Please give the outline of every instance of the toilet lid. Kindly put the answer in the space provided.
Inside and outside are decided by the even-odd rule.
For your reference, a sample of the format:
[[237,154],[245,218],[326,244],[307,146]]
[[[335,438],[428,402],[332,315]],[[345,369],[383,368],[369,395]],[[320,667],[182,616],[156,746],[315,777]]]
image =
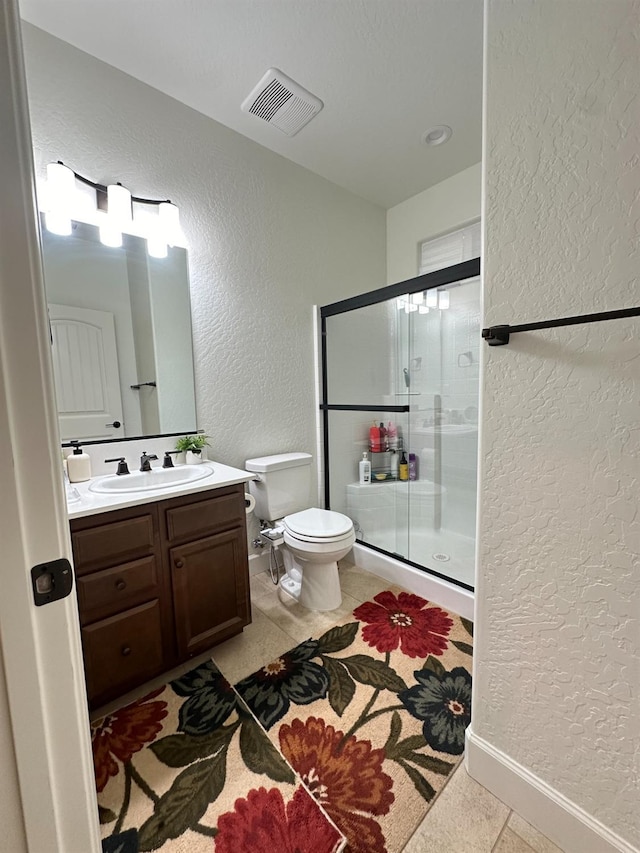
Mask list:
[[317,508],[312,508],[284,517],[284,523],[294,535],[309,536],[319,539],[339,537],[350,532],[353,527],[351,519],[341,513]]

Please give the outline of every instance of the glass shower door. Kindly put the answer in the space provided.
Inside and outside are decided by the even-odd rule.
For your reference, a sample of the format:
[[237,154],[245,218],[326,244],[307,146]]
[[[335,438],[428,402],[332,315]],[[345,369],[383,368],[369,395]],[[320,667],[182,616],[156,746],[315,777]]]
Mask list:
[[[480,321],[479,261],[470,261],[322,309],[323,340],[323,390],[326,505],[351,517],[358,541],[471,588],[474,574]],[[388,435],[383,447],[371,447],[370,430],[381,427],[398,437],[390,447]],[[358,464],[366,451],[373,471],[370,483],[359,483]]]
[[[328,488],[328,506],[349,516],[354,522],[358,539],[390,553],[406,556],[409,548],[408,516],[406,510],[406,495],[395,488],[398,478],[400,453],[396,442],[393,448],[383,436],[382,446],[370,445],[371,428],[395,431],[401,443],[409,428],[409,408],[407,390],[403,383],[398,389],[393,382],[396,373],[398,329],[394,302],[385,301],[328,318],[325,329],[325,382],[329,407],[326,416],[329,468],[325,475]],[[365,452],[371,464],[371,483],[359,483],[359,463]]]

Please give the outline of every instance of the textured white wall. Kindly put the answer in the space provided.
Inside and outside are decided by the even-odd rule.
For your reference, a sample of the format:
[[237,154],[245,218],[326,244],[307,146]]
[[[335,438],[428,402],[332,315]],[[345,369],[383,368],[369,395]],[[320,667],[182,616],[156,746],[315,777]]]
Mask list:
[[57,158],[96,181],[119,180],[139,196],[172,198],[179,206],[189,249],[199,425],[211,436],[210,457],[241,467],[246,458],[275,452],[315,450],[314,381],[311,308],[385,285],[385,212],[109,66],[32,27],[24,25],[25,50],[37,167]]
[[[640,606],[639,591],[640,384],[639,321],[635,319],[515,335],[508,347],[484,349],[484,359],[476,658],[472,731],[631,844],[640,845],[639,774]],[[487,0],[485,186],[484,324],[525,322],[638,305],[640,106],[638,102],[640,3],[627,0],[576,3],[569,0]]]
[[[423,241],[463,226],[480,216],[481,200],[481,164],[478,163],[387,210],[387,282],[391,284],[409,279],[418,274],[419,245]],[[432,151],[425,148],[425,157],[438,157],[438,148]]]

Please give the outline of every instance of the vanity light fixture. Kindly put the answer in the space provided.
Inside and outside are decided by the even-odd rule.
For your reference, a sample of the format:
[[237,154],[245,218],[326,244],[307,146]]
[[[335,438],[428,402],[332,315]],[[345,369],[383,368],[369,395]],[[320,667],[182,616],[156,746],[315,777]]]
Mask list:
[[[47,231],[64,236],[71,235],[73,220],[98,226],[100,240],[104,245],[116,248],[121,246],[123,232],[147,239],[148,255],[158,258],[167,258],[168,246],[184,246],[184,236],[180,226],[178,207],[169,200],[158,200],[132,196],[130,191],[119,182],[107,186],[91,181],[59,161],[47,165],[47,182],[39,194]],[[77,182],[92,190],[94,201],[87,204],[87,192],[81,192]]]

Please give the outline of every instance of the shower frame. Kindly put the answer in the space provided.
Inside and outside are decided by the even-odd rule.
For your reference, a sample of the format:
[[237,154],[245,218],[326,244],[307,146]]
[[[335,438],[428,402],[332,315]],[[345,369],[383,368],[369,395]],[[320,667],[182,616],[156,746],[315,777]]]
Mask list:
[[[344,404],[331,404],[328,400],[327,339],[326,318],[402,297],[414,293],[442,287],[480,276],[481,268],[480,258],[474,258],[460,263],[324,306],[320,308],[321,338],[321,392],[322,396],[320,407],[322,414],[323,432],[324,486],[325,507],[330,510],[329,423],[329,411],[346,411],[410,413],[411,409],[410,405]],[[411,560],[399,554],[371,544],[367,542],[362,542],[366,547],[467,590],[474,592],[474,587],[422,564]]]

